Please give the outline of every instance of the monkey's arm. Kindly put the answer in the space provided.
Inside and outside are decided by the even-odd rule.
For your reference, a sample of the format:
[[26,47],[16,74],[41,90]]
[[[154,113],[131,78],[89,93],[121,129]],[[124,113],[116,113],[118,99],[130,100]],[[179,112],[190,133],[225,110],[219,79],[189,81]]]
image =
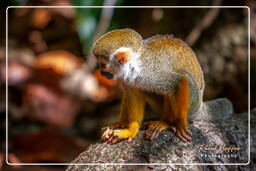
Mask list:
[[123,139],[128,139],[135,138],[138,132],[143,120],[145,103],[145,98],[144,93],[139,90],[135,88],[126,88],[123,96],[120,114],[120,120],[119,125],[121,129],[116,129],[106,130],[103,134],[102,138],[103,140],[113,144]]

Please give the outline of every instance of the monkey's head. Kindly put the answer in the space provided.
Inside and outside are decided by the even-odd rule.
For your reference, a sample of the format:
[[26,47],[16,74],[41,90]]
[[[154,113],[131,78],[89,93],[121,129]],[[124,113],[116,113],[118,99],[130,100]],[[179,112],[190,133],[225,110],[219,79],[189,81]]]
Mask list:
[[114,30],[100,37],[94,44],[92,50],[93,55],[97,58],[99,65],[101,69],[101,74],[110,79],[122,79],[128,81],[134,79],[139,71],[140,65],[140,59],[139,61],[140,54],[143,44],[142,37],[138,33],[131,29],[122,29],[118,30]]

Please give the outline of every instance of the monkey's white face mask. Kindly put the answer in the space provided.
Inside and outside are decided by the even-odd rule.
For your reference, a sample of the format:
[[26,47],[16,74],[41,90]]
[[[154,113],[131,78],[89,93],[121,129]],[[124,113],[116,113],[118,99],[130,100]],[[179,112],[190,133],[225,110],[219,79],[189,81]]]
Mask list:
[[101,60],[99,60],[100,65],[101,67],[101,71],[102,75],[103,75],[110,79],[120,79],[128,83],[134,81],[138,75],[140,71],[141,62],[139,58],[140,54],[133,51],[129,48],[122,47],[118,49],[111,55],[110,54],[109,61],[105,61],[105,65],[101,65]]

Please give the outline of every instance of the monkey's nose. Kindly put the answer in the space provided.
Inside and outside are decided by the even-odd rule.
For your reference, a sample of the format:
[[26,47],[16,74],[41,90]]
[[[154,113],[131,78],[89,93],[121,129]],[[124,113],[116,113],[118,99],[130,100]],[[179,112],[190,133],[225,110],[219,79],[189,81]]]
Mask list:
[[111,79],[113,78],[113,74],[110,73],[105,71],[101,71],[101,74],[106,77],[106,78]]

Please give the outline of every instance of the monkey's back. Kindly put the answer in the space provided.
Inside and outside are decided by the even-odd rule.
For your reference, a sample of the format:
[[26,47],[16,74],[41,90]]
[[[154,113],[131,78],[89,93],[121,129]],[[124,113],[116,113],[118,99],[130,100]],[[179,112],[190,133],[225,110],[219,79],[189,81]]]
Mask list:
[[[198,88],[203,91],[204,85],[203,72],[194,52],[192,50],[186,43],[181,40],[169,35],[158,35],[151,38],[144,40],[144,48],[147,49],[143,52],[142,57],[148,64],[149,62],[149,69],[156,70],[153,72],[165,72],[169,70],[170,72],[185,73],[189,73],[193,78],[197,84]],[[150,67],[155,67],[151,69]]]

